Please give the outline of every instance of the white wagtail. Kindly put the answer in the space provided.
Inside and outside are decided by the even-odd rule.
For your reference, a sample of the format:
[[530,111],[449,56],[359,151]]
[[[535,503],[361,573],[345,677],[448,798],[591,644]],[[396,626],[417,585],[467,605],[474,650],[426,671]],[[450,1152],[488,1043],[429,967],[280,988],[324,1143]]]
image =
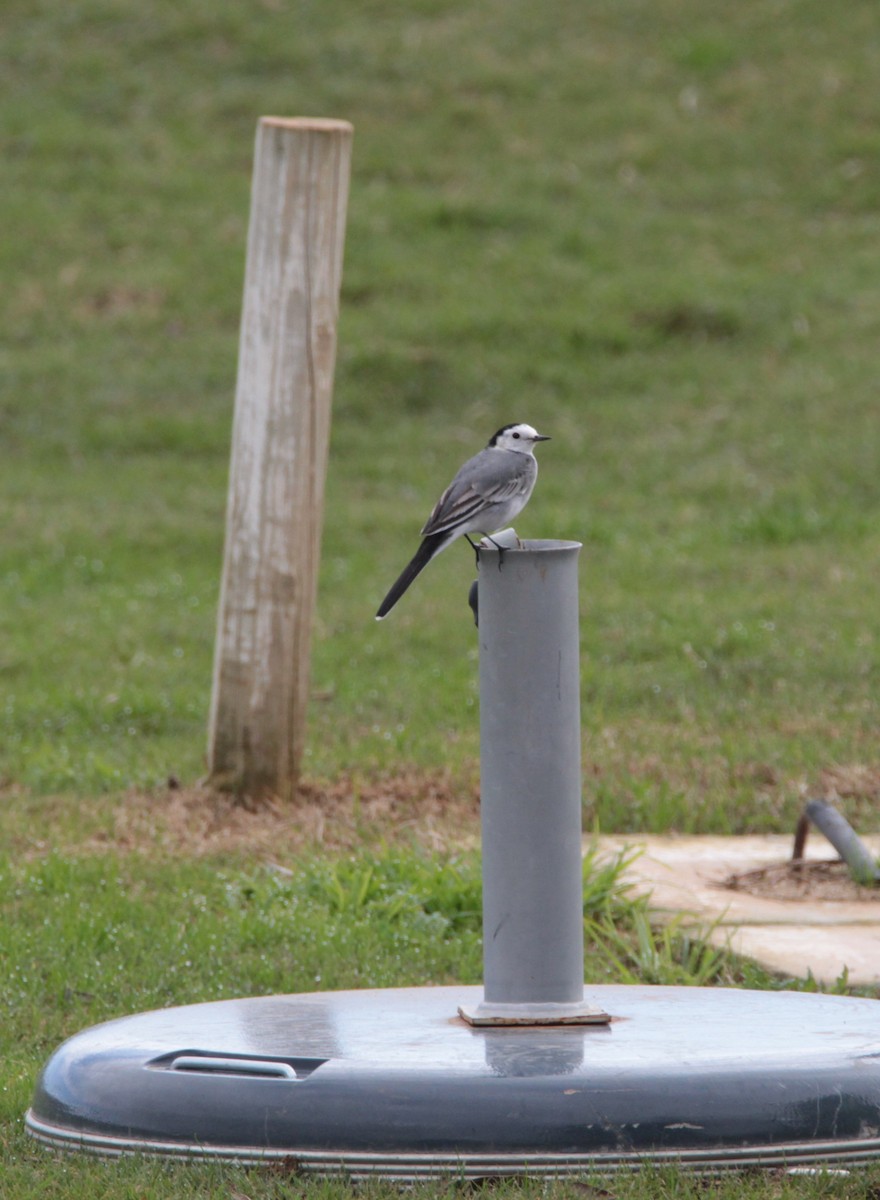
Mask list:
[[376,615],[377,621],[385,617],[424,568],[439,552],[463,534],[476,551],[477,548],[468,536],[472,531],[488,535],[507,525],[524,507],[530,498],[537,476],[538,467],[533,451],[535,443],[550,439],[525,423],[505,425],[495,433],[486,447],[463,465],[439,499],[421,532],[423,540],[417,552],[388,592]]

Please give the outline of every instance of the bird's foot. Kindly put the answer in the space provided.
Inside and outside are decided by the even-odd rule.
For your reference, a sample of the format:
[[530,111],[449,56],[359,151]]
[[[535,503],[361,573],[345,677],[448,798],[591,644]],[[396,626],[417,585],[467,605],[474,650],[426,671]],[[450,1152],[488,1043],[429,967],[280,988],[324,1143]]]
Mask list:
[[504,556],[506,552],[507,548],[494,540],[490,535],[486,534],[485,536],[488,541],[497,549],[499,557],[498,562],[498,567],[499,571],[502,569],[503,565]]
[[[499,558],[498,565],[498,569],[501,570],[503,565],[503,560],[508,548],[497,542],[490,536],[490,535],[484,534],[484,539],[492,544],[498,552]],[[479,567],[480,561],[480,545],[473,542],[468,534],[464,534],[466,539],[475,553],[477,567]]]

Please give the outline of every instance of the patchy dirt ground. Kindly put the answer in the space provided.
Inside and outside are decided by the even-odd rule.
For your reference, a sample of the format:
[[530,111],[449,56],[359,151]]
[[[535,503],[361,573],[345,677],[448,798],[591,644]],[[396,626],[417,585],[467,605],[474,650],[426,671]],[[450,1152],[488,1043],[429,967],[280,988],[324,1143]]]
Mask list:
[[[28,801],[27,819],[18,821],[11,838],[18,853],[36,857],[53,849],[68,852],[160,853],[190,857],[239,856],[272,859],[288,857],[304,848],[343,851],[372,844],[408,841],[438,850],[475,844],[479,833],[478,786],[441,773],[414,772],[368,779],[347,776],[325,783],[305,783],[291,803],[268,801],[247,809],[229,796],[201,788],[170,788],[152,793],[133,792],[114,800],[73,801],[69,799]],[[71,820],[70,807],[78,808],[77,818]]]
[[721,884],[725,888],[772,899],[799,901],[806,900],[880,903],[880,888],[862,887],[850,878],[846,864],[838,858],[796,863],[785,862],[730,875]]
[[826,768],[821,772],[820,783],[817,793],[830,802],[843,801],[858,805],[871,805],[874,811],[880,799],[880,767],[875,765],[855,764],[836,764]]
[[[0,842],[10,854],[35,858],[55,850],[68,853],[161,853],[184,857],[233,856],[274,860],[305,849],[344,852],[382,843],[411,842],[439,850],[476,845],[479,835],[479,785],[476,765],[471,775],[409,768],[386,774],[353,773],[325,781],[307,780],[291,803],[269,802],[248,809],[222,793],[195,786],[179,787],[173,779],[167,788],[110,797],[32,796],[12,783],[0,784]],[[730,880],[728,887],[781,898],[851,898],[854,893],[867,902],[880,901],[880,894],[853,886],[838,864],[792,872],[784,862],[773,868]],[[829,766],[808,794],[797,780],[774,779],[772,789],[777,796],[816,794],[838,802],[857,828],[875,827],[880,793],[880,767]],[[636,764],[628,762],[619,782],[622,795],[633,778],[656,780],[663,764],[653,760]],[[768,786],[769,770],[755,764],[748,775],[757,787]],[[614,789],[619,781],[608,765],[601,773],[606,786]],[[663,776],[673,786],[684,785],[673,766]],[[698,789],[703,800],[705,792],[721,785],[714,777]]]

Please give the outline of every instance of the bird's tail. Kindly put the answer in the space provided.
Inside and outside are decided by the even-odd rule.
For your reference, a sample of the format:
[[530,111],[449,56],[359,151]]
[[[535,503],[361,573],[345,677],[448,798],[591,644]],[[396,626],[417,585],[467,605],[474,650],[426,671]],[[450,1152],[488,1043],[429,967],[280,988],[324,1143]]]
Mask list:
[[388,614],[415,579],[431,560],[450,540],[448,533],[440,533],[427,536],[423,539],[417,551],[386,595],[376,614],[376,619],[381,620]]

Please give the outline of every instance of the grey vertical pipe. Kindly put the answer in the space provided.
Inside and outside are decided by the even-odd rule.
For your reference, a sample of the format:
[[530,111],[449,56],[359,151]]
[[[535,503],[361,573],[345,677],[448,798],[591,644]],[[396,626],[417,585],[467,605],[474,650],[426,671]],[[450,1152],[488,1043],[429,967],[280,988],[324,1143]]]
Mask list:
[[474,1010],[460,1013],[473,1024],[582,1022],[608,1020],[607,1015],[584,1003],[581,826],[581,792],[578,579],[579,542],[527,541],[503,552],[481,543],[479,575],[479,611],[484,974],[484,1001]]

